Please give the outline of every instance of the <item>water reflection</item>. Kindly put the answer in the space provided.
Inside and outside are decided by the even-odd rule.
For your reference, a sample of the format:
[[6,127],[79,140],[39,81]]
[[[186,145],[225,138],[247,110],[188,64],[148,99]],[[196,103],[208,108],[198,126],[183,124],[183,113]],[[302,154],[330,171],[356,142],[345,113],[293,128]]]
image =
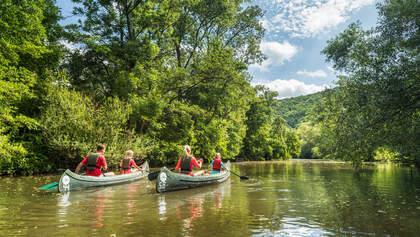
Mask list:
[[135,223],[135,218],[139,211],[138,212],[137,204],[138,200],[137,195],[138,186],[136,185],[126,185],[126,194],[127,200],[126,198],[127,214],[127,220],[126,224],[130,224]]
[[[59,223],[60,222],[66,222],[67,220],[66,218],[68,214],[68,208],[71,204],[70,200],[69,202],[70,191],[59,196],[57,205],[58,207],[58,215],[57,215]],[[56,227],[62,228],[65,227],[69,226],[66,224],[61,224]]]
[[216,189],[218,190],[214,191],[213,196],[214,194],[214,199],[215,207],[219,209],[223,207],[222,202],[222,201],[224,197],[224,193],[225,189]]
[[160,219],[161,221],[166,220],[167,217],[165,216],[166,212],[166,206],[167,204],[165,200],[165,196],[164,195],[160,195],[158,199],[159,215],[161,215]]
[[56,236],[249,236],[362,236],[366,235],[387,236],[416,236],[420,231],[420,177],[418,173],[411,174],[409,169],[392,165],[378,165],[356,170],[349,166],[338,163],[290,161],[284,162],[247,163],[233,164],[233,170],[251,178],[245,181],[233,176],[222,184],[161,194],[156,194],[154,183],[144,180],[128,184],[59,194],[40,192],[36,188],[55,179],[50,177],[45,181],[40,177],[2,178],[0,185],[0,236],[45,236],[51,233]]
[[[187,205],[177,205],[176,207],[178,220],[181,220],[183,223],[183,227],[182,232],[184,236],[191,236],[190,230],[194,227],[193,219],[197,218],[202,217],[203,209],[204,196],[203,195],[199,195],[195,197],[190,197],[190,198]],[[186,217],[184,217],[185,215],[186,213]]]
[[[83,191],[68,192],[57,195],[57,217],[59,222],[62,222],[57,227],[61,228],[70,226],[68,223],[83,225],[89,225],[95,228],[103,228],[105,221],[105,213],[113,204],[113,197],[114,191],[110,188],[96,188]],[[75,216],[82,213],[79,212],[83,210],[83,216],[80,218],[76,218],[78,222],[75,222]],[[131,207],[130,199],[128,199],[126,205]]]
[[202,228],[210,223],[215,214],[216,210],[223,209],[223,202],[230,197],[230,180],[228,180],[221,184],[208,186],[195,189],[178,191],[169,193],[157,194],[156,197],[158,219],[162,224],[163,226],[170,222],[176,221],[179,225],[178,234],[184,236],[195,236],[195,233],[203,233]]
[[94,195],[94,198],[92,199],[92,203],[91,205],[95,207],[94,210],[95,217],[95,221],[93,224],[94,227],[103,227],[104,223],[103,225],[104,217],[103,219],[104,213],[105,202],[109,200],[108,197],[103,196],[102,193],[98,192],[97,191]]

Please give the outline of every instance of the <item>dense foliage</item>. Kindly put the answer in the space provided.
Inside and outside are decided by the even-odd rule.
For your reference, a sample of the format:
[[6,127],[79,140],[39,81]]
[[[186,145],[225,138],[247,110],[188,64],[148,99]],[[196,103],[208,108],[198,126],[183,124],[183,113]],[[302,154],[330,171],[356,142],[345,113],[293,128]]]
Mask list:
[[275,109],[275,113],[282,117],[286,120],[288,125],[292,128],[296,128],[302,123],[308,121],[310,112],[315,105],[316,107],[322,97],[323,92],[319,92],[313,94],[278,100],[274,107]]
[[418,145],[420,138],[420,50],[420,35],[419,31],[420,23],[420,3],[416,0],[388,0],[378,5],[379,13],[379,21],[376,28],[369,30],[363,30],[358,23],[352,24],[335,38],[329,41],[327,46],[323,51],[328,60],[341,75],[338,81],[339,88],[326,94],[322,101],[322,105],[314,113],[314,120],[320,127],[326,138],[324,155],[331,158],[335,157],[351,161],[358,165],[364,161],[371,161],[380,152],[389,154],[399,153],[399,159],[420,163],[420,149]]
[[[107,146],[106,156],[110,167],[115,167],[126,149],[134,150],[136,160],[147,159],[154,165],[175,162],[184,144],[191,145],[195,156],[211,159],[215,152],[220,152],[225,159],[234,159],[242,155],[247,159],[285,159],[298,156],[300,146],[297,135],[286,126],[282,118],[274,115],[271,100],[258,94],[256,89],[250,86],[251,77],[246,71],[249,64],[263,62],[264,56],[258,48],[264,31],[259,21],[263,14],[260,8],[244,0],[227,1],[223,0],[141,0],[125,1],[73,0],[77,5],[73,12],[80,18],[79,23],[61,27],[57,22],[62,18],[54,0],[27,1],[5,0],[0,3],[0,174],[23,174],[53,171],[59,168],[72,168],[100,142]],[[64,39],[71,48],[61,45]],[[269,111],[259,121],[263,111]]]
[[37,152],[40,138],[39,133],[39,124],[36,115],[40,101],[42,87],[44,83],[45,71],[56,66],[59,58],[59,51],[55,43],[55,38],[49,38],[56,26],[49,21],[54,18],[49,14],[56,10],[51,1],[32,1],[28,2],[5,0],[0,3],[0,125],[0,173],[31,172],[32,169],[38,169],[46,159],[44,155]]
[[250,108],[246,114],[247,116],[247,122],[246,120],[247,129],[243,148],[240,156],[248,160],[264,160],[297,158],[300,152],[300,146],[299,139],[294,131],[287,126],[285,120],[278,115],[275,115],[273,105],[276,102],[274,98],[277,96],[277,92],[268,91],[265,87],[257,86],[256,88],[259,95],[257,100],[251,103]]

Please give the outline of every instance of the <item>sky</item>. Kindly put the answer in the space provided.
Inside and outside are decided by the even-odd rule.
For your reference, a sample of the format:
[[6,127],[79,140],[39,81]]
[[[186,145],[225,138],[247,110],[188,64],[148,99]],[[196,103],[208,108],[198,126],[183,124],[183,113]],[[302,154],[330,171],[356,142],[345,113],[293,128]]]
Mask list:
[[258,5],[265,11],[265,16],[260,20],[266,31],[265,35],[259,47],[268,59],[261,64],[251,65],[248,71],[253,76],[252,85],[263,85],[279,93],[278,99],[310,94],[335,86],[336,74],[329,63],[325,63],[325,57],[320,53],[326,46],[328,40],[332,39],[341,32],[351,23],[359,20],[364,28],[367,29],[375,26],[377,19],[377,12],[375,5],[377,1],[373,0],[257,0],[252,3]]
[[[374,27],[377,21],[377,12],[375,5],[378,0],[254,0],[250,5],[259,5],[266,14],[260,21],[265,30],[265,35],[259,47],[268,59],[261,64],[250,65],[248,71],[253,76],[252,85],[263,85],[279,93],[278,99],[310,94],[335,86],[336,74],[329,64],[325,62],[325,57],[320,53],[327,44],[328,40],[332,39],[341,32],[351,23],[359,20],[365,29]],[[65,19],[60,23],[64,24],[74,23],[77,19],[71,13],[74,4],[69,0],[56,0]]]

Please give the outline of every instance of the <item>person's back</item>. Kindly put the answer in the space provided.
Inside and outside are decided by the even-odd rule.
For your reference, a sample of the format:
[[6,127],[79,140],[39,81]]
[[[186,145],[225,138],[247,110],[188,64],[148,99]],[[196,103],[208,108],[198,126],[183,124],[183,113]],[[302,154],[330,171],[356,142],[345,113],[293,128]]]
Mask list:
[[196,166],[197,168],[201,168],[203,160],[201,158],[199,162],[194,158],[196,157],[191,156],[191,150],[189,146],[185,144],[182,157],[179,158],[178,161],[176,168],[177,169],[181,169],[181,173],[183,174],[190,175],[194,175],[193,171],[193,167]]
[[122,170],[121,171],[122,174],[126,174],[131,173],[131,164],[130,164],[132,160],[133,159],[127,158],[123,158],[120,163],[120,164]]
[[185,156],[181,157],[181,163],[180,167],[181,169],[181,173],[186,174],[190,174],[192,171],[192,158],[194,157],[190,156],[183,157]]
[[101,174],[101,169],[103,166],[105,171],[107,168],[107,166],[105,158],[103,154],[104,154],[105,150],[105,146],[101,144],[97,146],[97,152],[87,155],[83,161],[79,163],[77,167],[75,173],[79,173],[80,169],[83,165],[87,167],[86,171],[86,175],[89,176],[100,176]]
[[213,166],[212,170],[215,171],[220,171],[221,169],[221,163],[222,165],[221,159],[217,158],[216,157],[213,161]]
[[223,162],[221,160],[221,155],[220,153],[216,153],[216,157],[214,159],[211,163],[210,166],[212,166],[212,169],[211,174],[219,173],[221,171],[222,167],[225,168]]
[[120,165],[121,169],[122,167],[121,174],[127,174],[132,173],[131,168],[134,167],[140,170],[140,167],[138,167],[132,158],[133,158],[134,152],[131,150],[127,150],[125,154],[125,158],[122,159],[120,163]]
[[101,165],[103,157],[98,153],[91,153],[86,157],[87,161],[85,162],[86,168],[86,175],[91,176],[100,176],[101,174],[101,169],[102,165]]

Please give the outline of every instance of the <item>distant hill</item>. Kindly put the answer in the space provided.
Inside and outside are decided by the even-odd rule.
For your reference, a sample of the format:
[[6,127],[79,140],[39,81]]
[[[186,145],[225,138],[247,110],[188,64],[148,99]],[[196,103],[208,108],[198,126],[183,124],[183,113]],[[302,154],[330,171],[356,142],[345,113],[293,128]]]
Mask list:
[[313,94],[284,99],[278,100],[274,108],[277,114],[281,115],[286,121],[289,126],[293,128],[297,128],[298,124],[304,121],[310,109],[320,101],[323,92],[319,92]]

